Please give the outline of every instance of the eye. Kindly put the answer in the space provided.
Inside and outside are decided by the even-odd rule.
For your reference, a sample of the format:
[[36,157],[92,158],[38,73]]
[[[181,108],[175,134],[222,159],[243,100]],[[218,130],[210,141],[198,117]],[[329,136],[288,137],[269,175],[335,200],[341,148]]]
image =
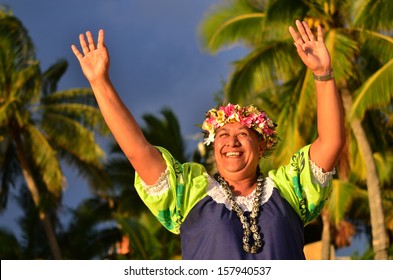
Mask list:
[[238,135],[242,137],[246,137],[250,135],[246,132],[244,131],[241,132],[240,131]]
[[229,134],[226,132],[221,132],[217,134],[217,137],[227,137]]

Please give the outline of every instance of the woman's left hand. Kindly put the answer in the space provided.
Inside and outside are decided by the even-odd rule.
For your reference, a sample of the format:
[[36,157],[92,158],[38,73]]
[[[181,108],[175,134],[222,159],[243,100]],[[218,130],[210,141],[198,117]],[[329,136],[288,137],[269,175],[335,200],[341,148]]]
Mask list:
[[305,21],[301,22],[298,20],[296,20],[296,25],[299,33],[291,26],[289,27],[289,31],[293,39],[299,55],[304,64],[316,75],[321,76],[325,75],[331,72],[331,61],[329,53],[323,39],[322,27],[318,25],[317,36],[316,40],[311,30]]

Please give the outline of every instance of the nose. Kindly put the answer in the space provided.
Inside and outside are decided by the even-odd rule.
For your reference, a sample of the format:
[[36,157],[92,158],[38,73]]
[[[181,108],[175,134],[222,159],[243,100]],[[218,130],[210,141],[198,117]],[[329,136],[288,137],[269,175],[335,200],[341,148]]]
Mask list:
[[235,135],[231,136],[228,139],[227,146],[232,147],[236,147],[240,145],[240,143],[237,136]]

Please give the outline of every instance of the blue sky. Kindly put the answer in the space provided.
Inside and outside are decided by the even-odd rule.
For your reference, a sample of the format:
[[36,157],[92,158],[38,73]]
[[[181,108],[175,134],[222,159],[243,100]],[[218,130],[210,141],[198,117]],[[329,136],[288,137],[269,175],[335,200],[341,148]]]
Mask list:
[[[141,116],[148,113],[158,116],[160,111],[165,107],[171,108],[179,119],[182,132],[187,141],[187,147],[190,151],[196,148],[197,141],[190,139],[201,132],[196,125],[202,123],[205,112],[214,105],[214,94],[219,91],[231,68],[231,62],[244,55],[244,48],[235,48],[213,56],[202,51],[197,36],[198,27],[206,11],[217,1],[205,0],[167,0],[163,1],[153,0],[43,0],[2,0],[0,4],[6,4],[23,24],[34,42],[37,58],[40,62],[43,71],[60,59],[66,59],[70,65],[59,85],[60,89],[79,87],[89,87],[71,50],[71,44],[79,45],[78,35],[88,30],[96,34],[101,27],[106,31],[106,43],[111,56],[110,75],[120,95],[127,106],[143,127]],[[84,180],[77,175],[75,170],[66,169],[67,183],[63,201],[65,206],[73,208],[83,199],[90,195]],[[15,229],[15,219],[20,214],[12,198],[8,206],[8,211],[0,216],[0,225]]]

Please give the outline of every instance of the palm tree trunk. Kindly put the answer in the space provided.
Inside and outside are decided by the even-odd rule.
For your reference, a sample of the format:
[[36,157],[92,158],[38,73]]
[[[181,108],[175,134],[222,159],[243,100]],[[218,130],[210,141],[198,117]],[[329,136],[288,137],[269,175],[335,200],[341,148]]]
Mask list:
[[330,217],[327,209],[323,209],[321,214],[323,225],[322,236],[321,240],[322,242],[322,246],[321,259],[324,260],[330,260],[331,258],[331,241],[330,222]]
[[[372,234],[372,242],[374,253],[374,259],[388,259],[387,246],[387,237],[385,225],[380,187],[380,183],[372,151],[364,130],[359,119],[354,119],[350,121],[350,126],[358,144],[360,150],[364,158],[366,170],[366,179],[369,202],[371,220]],[[352,98],[347,89],[341,90],[345,111],[348,116],[352,105]]]
[[[17,156],[22,168],[22,171],[28,188],[34,203],[38,210],[39,209],[40,201],[40,195],[35,181],[32,175],[32,173],[24,152],[23,146],[20,137],[17,133],[14,133],[14,139],[16,144]],[[62,258],[61,253],[53,227],[48,215],[42,210],[39,210],[39,217],[41,221],[50,246],[53,257],[57,260],[61,260]]]

